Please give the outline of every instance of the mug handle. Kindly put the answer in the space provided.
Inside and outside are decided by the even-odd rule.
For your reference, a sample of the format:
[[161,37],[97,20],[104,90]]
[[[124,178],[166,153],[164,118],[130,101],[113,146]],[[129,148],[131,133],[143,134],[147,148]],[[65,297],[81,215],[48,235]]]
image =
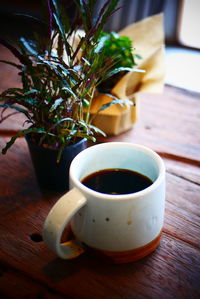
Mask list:
[[86,204],[87,200],[79,190],[74,188],[68,192],[60,198],[50,211],[46,219],[44,224],[43,235],[43,239],[46,244],[55,254],[61,258],[66,259],[71,259],[77,257],[84,252],[84,249],[80,246],[78,244],[75,240],[70,240],[64,243],[61,243],[61,238],[63,232],[70,220],[77,211]]

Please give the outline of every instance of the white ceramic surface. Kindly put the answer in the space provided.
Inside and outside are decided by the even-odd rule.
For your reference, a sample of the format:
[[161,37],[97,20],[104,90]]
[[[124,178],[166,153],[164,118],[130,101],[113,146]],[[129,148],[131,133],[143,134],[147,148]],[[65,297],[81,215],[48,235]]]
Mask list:
[[[91,147],[78,154],[72,162],[70,169],[70,181],[71,191],[64,195],[51,210],[45,222],[43,235],[45,243],[51,249],[61,258],[73,258],[80,255],[84,251],[82,243],[96,249],[114,252],[122,252],[136,249],[149,243],[155,239],[160,233],[163,228],[165,200],[165,167],[161,158],[153,151],[143,146],[129,143],[112,142],[96,145]],[[123,195],[112,195],[100,193],[92,190],[83,185],[81,181],[84,177],[96,171],[110,168],[120,168],[132,170],[139,172],[147,176],[153,180],[153,184],[144,190],[135,193]],[[60,245],[60,242],[63,230],[70,221],[73,232],[77,240],[72,240]]]

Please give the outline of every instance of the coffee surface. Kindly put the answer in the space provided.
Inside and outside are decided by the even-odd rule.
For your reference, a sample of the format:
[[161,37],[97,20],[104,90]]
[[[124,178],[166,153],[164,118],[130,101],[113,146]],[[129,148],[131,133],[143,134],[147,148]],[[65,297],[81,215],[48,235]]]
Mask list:
[[98,171],[91,174],[85,177],[82,181],[83,184],[89,188],[94,190],[98,192],[109,194],[125,194],[134,193],[142,190],[148,187],[153,183],[152,180],[142,174],[131,170],[123,169],[119,169],[107,169]]

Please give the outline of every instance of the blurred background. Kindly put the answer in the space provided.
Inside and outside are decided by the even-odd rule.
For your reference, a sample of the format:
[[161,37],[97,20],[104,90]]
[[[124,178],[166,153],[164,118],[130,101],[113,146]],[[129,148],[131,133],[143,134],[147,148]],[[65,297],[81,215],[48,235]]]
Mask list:
[[[200,40],[199,36],[200,20],[200,0],[120,0],[118,5],[123,7],[111,17],[105,28],[106,31],[119,31],[128,25],[141,20],[152,15],[163,12],[164,16],[165,42],[166,44],[166,84],[183,88],[195,92],[200,92]],[[22,34],[30,36],[35,28],[35,23],[34,18],[42,19],[42,0],[0,0],[0,37],[16,38]],[[61,0],[65,5],[70,17],[74,15],[75,8],[73,1],[67,0]],[[106,0],[97,0],[96,5],[96,15]],[[20,15],[21,13],[33,16],[33,18],[28,21]],[[41,27],[35,30],[42,30]]]

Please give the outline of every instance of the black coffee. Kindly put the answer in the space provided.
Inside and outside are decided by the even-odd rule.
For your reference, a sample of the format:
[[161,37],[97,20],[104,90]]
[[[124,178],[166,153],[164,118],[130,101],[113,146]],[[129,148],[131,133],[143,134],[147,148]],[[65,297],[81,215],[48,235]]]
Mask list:
[[104,169],[106,170],[101,170],[93,173],[89,175],[82,180],[82,183],[89,188],[94,190],[98,192],[109,194],[125,194],[134,193],[142,190],[146,188],[152,184],[152,180],[145,176],[137,172],[131,170],[121,169]]

